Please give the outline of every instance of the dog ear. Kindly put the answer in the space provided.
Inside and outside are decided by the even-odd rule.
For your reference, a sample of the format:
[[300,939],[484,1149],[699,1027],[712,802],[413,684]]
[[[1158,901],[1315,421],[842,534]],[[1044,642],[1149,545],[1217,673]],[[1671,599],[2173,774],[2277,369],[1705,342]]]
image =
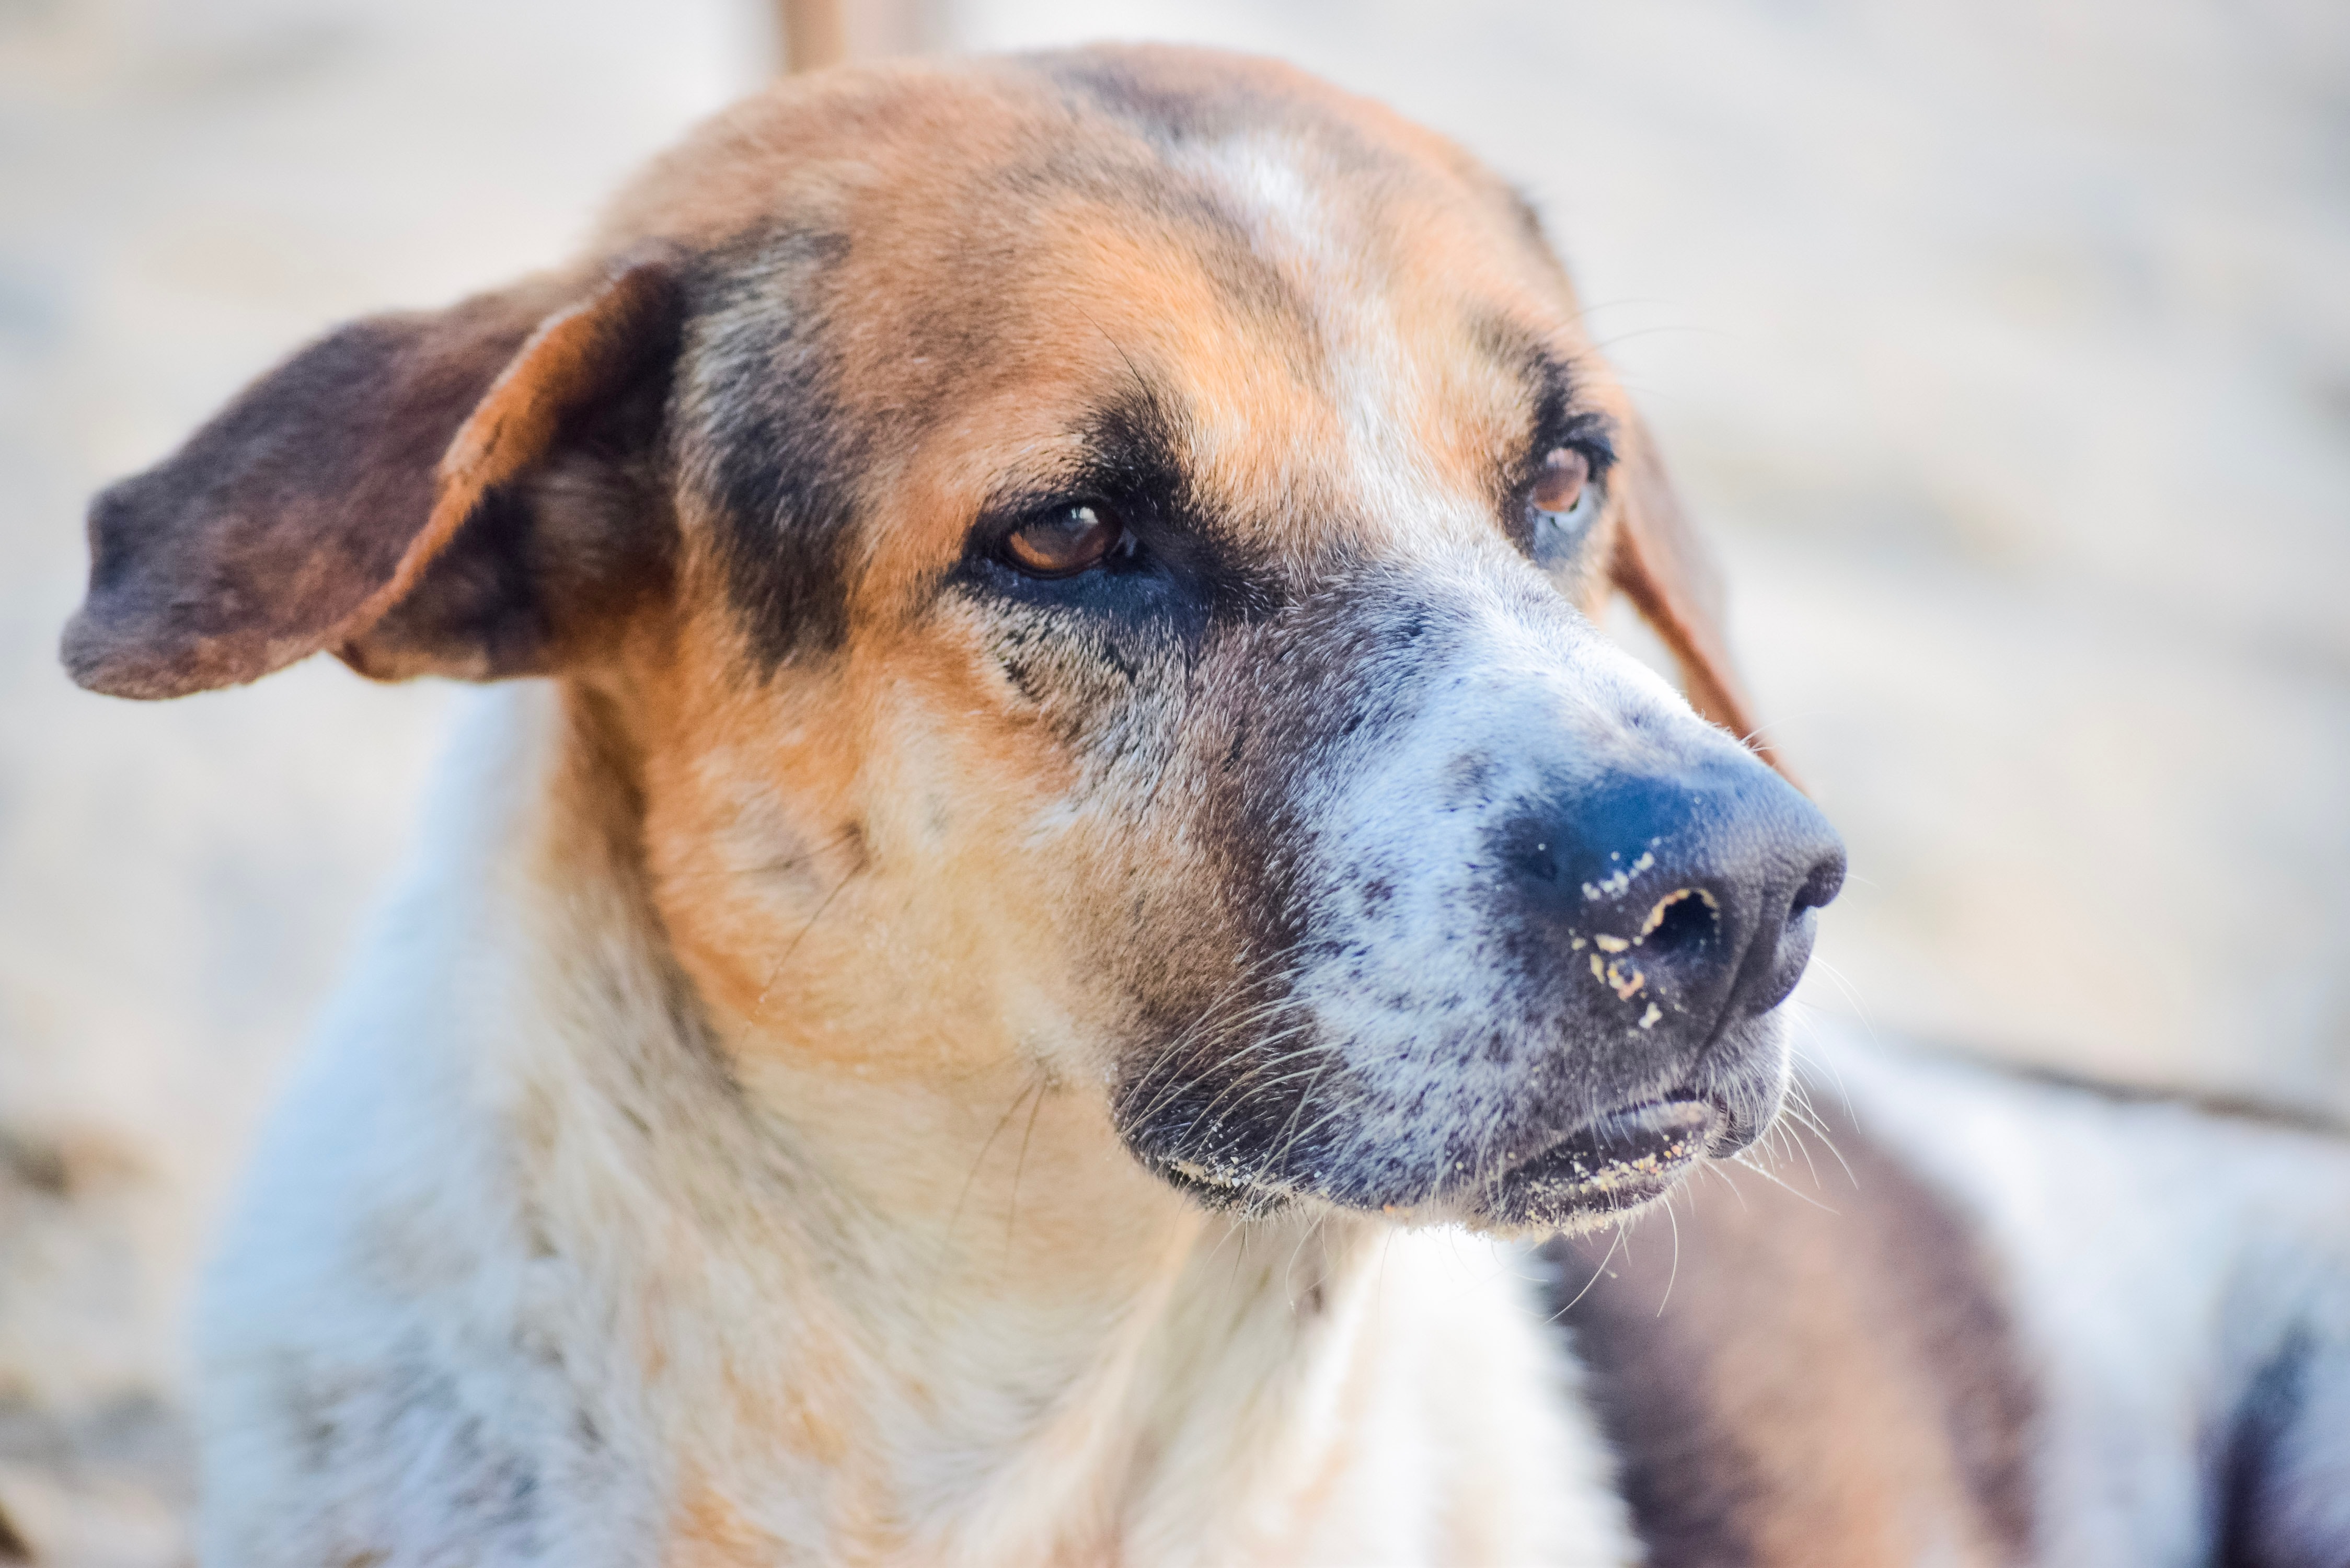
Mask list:
[[1620,425],[1618,461],[1610,483],[1617,494],[1617,517],[1607,556],[1607,581],[1623,594],[1671,650],[1682,672],[1686,696],[1700,714],[1730,731],[1793,782],[1776,750],[1759,737],[1752,706],[1730,657],[1725,632],[1725,597],[1721,573],[1681,508],[1648,429],[1635,417]]
[[367,317],[326,336],[255,382],[164,462],[101,493],[89,512],[90,578],[86,600],[65,631],[61,655],[72,678],[88,689],[132,698],[164,698],[253,680],[325,648],[379,679],[432,672],[482,680],[554,669],[579,618],[665,566],[669,550],[640,496],[679,337],[674,265],[666,254],[636,254],[606,271],[548,275],[434,312]]

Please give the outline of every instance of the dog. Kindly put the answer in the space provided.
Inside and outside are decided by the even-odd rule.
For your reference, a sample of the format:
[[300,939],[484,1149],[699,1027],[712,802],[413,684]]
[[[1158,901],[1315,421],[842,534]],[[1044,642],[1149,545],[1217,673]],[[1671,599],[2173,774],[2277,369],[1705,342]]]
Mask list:
[[[477,680],[410,875],[266,1134],[197,1314],[204,1554],[216,1564],[2055,1563],[2339,1565],[2350,1556],[2350,1148],[2336,1136],[1827,1038],[1797,1079],[1783,1005],[1845,869],[1835,831],[1762,751],[1724,645],[1716,579],[1528,204],[1459,149],[1384,109],[1267,61],[1139,47],[824,72],[775,86],[698,130],[622,193],[577,263],[441,310],[359,320],[267,372],[171,457],[93,504],[90,588],[63,650],[85,687],[149,700],[246,682],[323,649],[371,678]],[[1620,591],[1681,664],[1679,691],[1595,629]],[[1814,1179],[1760,1152],[1802,1123],[1825,1134]]]

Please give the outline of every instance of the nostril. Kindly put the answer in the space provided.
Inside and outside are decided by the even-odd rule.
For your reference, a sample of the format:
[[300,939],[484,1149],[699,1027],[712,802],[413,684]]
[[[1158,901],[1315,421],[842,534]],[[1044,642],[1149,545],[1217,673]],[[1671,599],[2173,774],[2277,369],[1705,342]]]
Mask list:
[[1670,893],[1652,907],[1646,919],[1638,940],[1652,952],[1666,954],[1692,953],[1711,942],[1718,931],[1720,914],[1717,899],[1704,889],[1684,888]]
[[1794,895],[1790,912],[1791,919],[1811,909],[1824,908],[1837,897],[1846,875],[1846,857],[1840,851],[1830,855],[1816,865]]

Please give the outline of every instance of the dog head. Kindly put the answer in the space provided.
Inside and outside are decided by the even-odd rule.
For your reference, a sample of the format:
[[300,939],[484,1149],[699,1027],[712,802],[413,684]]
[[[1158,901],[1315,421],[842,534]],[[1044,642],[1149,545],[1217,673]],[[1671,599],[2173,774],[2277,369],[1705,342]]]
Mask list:
[[[782,86],[705,126],[622,196],[586,263],[434,313],[369,318],[328,336],[256,383],[172,458],[94,504],[90,595],[65,642],[78,680],[148,698],[245,681],[323,649],[371,675],[557,676],[614,717],[651,897],[679,961],[754,1084],[761,1059],[934,1082],[1005,1064],[1097,1102],[1101,1120],[1148,1168],[1209,1203],[1253,1210],[1303,1200],[1494,1227],[1575,1225],[1654,1198],[1700,1158],[1742,1148],[1773,1116],[1787,1068],[1776,1017],[1843,872],[1840,846],[1813,808],[1736,738],[1749,727],[1717,633],[1713,590],[1642,430],[1581,329],[1571,289],[1523,202],[1452,146],[1377,109],[1275,66],[1181,50],[1102,50],[976,65],[835,72]],[[1620,588],[1680,656],[1690,701],[1600,637],[1589,616]]]

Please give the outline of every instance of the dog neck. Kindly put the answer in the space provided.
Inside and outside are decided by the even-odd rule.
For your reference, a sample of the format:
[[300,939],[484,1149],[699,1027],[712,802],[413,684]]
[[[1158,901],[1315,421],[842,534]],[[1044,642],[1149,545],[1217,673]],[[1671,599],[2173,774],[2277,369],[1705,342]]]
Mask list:
[[500,733],[471,844],[446,864],[473,868],[473,952],[496,954],[498,1016],[471,1044],[487,1137],[510,1148],[522,1227],[574,1275],[564,1363],[608,1371],[588,1399],[598,1423],[668,1459],[667,1548],[681,1562],[762,1562],[784,1552],[837,1561],[1075,1562],[1391,1560],[1400,1542],[1425,1561],[1620,1561],[1624,1531],[1597,1439],[1570,1403],[1518,1282],[1482,1242],[1401,1233],[1357,1216],[1231,1221],[1204,1214],[1140,1170],[1111,1138],[1101,1098],[1010,1070],[990,1084],[874,1080],[848,1058],[813,1067],[754,1050],[744,1021],[713,1016],[670,953],[645,878],[626,741],[597,699],[576,690],[522,689],[491,697],[475,724]]

